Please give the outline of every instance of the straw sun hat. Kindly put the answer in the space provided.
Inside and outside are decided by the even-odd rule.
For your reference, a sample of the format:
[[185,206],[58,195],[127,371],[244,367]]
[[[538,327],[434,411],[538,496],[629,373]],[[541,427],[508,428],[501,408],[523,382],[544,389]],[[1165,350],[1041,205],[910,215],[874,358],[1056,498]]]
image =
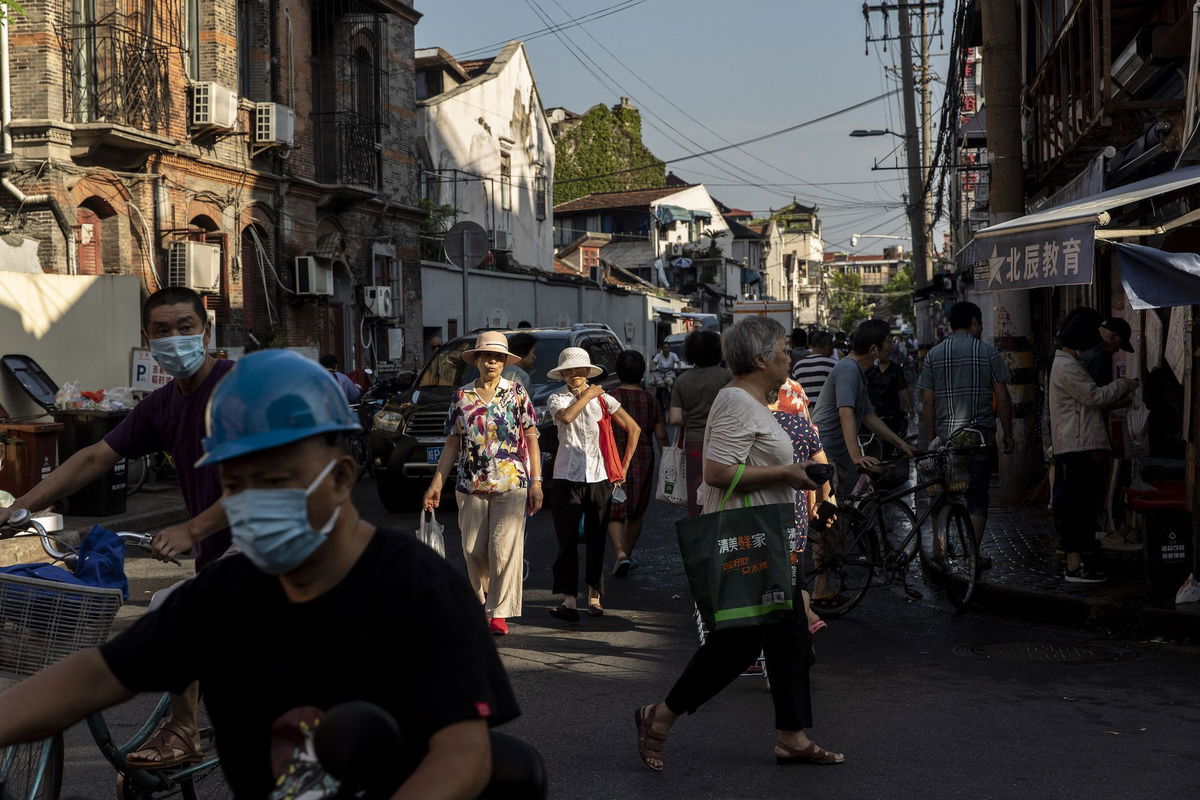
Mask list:
[[506,365],[511,365],[517,363],[521,357],[509,352],[507,338],[502,332],[487,331],[479,334],[474,347],[463,352],[463,360],[469,365],[474,365],[477,353],[495,353],[504,356]]
[[580,368],[586,368],[590,371],[587,377],[591,378],[599,376],[604,372],[603,368],[592,364],[589,355],[584,349],[576,347],[567,347],[559,355],[557,367],[546,372],[548,377],[555,380],[562,379],[562,371]]

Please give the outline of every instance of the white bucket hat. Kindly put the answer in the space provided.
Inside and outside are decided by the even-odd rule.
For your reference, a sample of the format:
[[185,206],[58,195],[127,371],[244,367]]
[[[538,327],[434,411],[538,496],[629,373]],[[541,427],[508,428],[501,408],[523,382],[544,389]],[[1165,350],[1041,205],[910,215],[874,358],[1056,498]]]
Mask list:
[[495,353],[505,356],[505,365],[511,365],[519,362],[521,357],[509,352],[507,337],[501,332],[488,331],[480,333],[473,348],[463,352],[463,361],[473,366],[475,363],[476,353]]
[[567,347],[560,353],[557,367],[546,372],[548,377],[555,380],[562,379],[562,371],[586,367],[589,371],[588,378],[595,378],[604,372],[603,368],[592,364],[589,355],[584,349],[576,347]]

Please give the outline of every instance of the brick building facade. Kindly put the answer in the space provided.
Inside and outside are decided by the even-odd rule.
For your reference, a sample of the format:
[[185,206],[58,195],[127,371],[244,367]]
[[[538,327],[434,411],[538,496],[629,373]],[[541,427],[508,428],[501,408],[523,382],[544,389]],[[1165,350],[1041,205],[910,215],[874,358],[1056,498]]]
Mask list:
[[[220,271],[205,297],[216,324],[219,347],[309,346],[337,354],[349,369],[388,359],[412,367],[421,359],[421,290],[418,263],[419,210],[413,65],[415,13],[409,0],[175,0],[135,3],[126,0],[34,0],[10,20],[8,69],[12,108],[0,168],[0,250],[35,238],[44,272],[129,273],[141,276],[144,292],[189,280],[184,258]],[[388,286],[393,296],[391,316],[371,315],[363,301],[363,286]],[[388,352],[395,327],[404,331],[402,352]],[[211,245],[185,251],[186,240]]]

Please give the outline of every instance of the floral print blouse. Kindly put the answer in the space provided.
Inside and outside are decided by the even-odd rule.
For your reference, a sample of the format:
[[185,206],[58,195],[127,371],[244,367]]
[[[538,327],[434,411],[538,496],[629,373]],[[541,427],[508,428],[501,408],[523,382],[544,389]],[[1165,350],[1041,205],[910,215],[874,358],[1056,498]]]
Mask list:
[[491,402],[484,402],[473,382],[457,390],[448,412],[445,434],[461,436],[461,447],[458,459],[457,491],[473,494],[484,493],[498,493],[529,488],[528,449],[525,436],[531,429],[536,436],[536,418],[533,405],[524,387],[520,383],[501,378]]

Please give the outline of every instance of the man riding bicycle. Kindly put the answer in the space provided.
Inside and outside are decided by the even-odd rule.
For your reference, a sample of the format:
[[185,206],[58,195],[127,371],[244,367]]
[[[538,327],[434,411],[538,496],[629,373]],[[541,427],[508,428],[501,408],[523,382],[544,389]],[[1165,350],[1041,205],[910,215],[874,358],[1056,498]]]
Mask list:
[[[175,464],[189,521],[163,529],[155,536],[153,551],[164,562],[194,548],[197,571],[222,555],[231,541],[224,513],[218,502],[221,493],[216,469],[193,466],[202,453],[204,412],[215,386],[233,367],[233,361],[217,359],[208,354],[212,334],[200,296],[187,287],[168,287],[152,294],[142,305],[142,330],[156,363],[174,379],[140,402],[105,439],[79,451],[9,507],[0,509],[0,526],[6,522],[17,507],[36,511],[72,494],[106,473],[119,461],[161,451],[169,452]],[[170,718],[142,749],[128,755],[129,765],[145,769],[164,768],[198,760],[202,752],[196,719],[196,687],[191,687],[172,698]]]
[[380,706],[398,721],[404,746],[391,765],[400,786],[393,798],[473,798],[484,788],[491,770],[488,726],[509,720],[519,713],[477,601],[463,577],[410,534],[376,528],[360,517],[351,500],[357,466],[344,450],[344,434],[359,429],[339,387],[319,365],[289,351],[267,351],[247,356],[217,388],[210,403],[203,465],[218,464],[224,493],[221,502],[240,553],[218,560],[171,594],[161,606],[101,648],[79,651],[0,696],[0,746],[39,739],[143,691],[177,690],[199,679],[227,781],[237,797],[291,796],[297,780],[314,780],[310,740],[323,711],[348,700],[364,700]]

